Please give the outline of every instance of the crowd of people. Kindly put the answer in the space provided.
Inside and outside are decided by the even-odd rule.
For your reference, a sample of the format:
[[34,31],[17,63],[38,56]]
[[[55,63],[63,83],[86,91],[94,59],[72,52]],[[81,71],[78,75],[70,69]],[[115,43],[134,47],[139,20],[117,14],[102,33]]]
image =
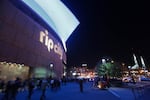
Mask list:
[[39,99],[43,100],[44,97],[45,99],[45,94],[46,88],[50,88],[53,91],[58,91],[56,90],[60,89],[61,83],[65,84],[66,83],[65,78],[62,78],[61,80],[54,78],[42,78],[36,79],[38,78],[32,78],[25,80],[19,79],[21,78],[17,78],[14,80],[10,80],[6,82],[4,80],[0,79],[0,92],[2,92],[4,94],[3,99],[4,100],[16,100],[16,96],[18,92],[27,91],[28,91],[28,100],[30,100],[33,93],[34,89],[40,90],[41,92],[41,98]]
[[[56,91],[60,89],[61,87],[61,85],[66,85],[66,81],[67,82],[69,81],[66,77],[62,77],[62,79],[53,78],[49,77],[51,78],[32,78],[24,80],[23,80],[20,78],[16,78],[15,80],[11,80],[6,82],[4,80],[0,79],[0,88],[1,92],[5,95],[3,95],[3,99],[1,100],[16,100],[16,97],[19,91],[20,92],[27,91],[28,93],[27,97],[28,99],[29,100],[30,100],[34,91],[34,90],[38,90],[42,92],[41,93],[40,100],[44,100],[45,96],[46,97],[45,93],[48,88],[52,90],[50,91]],[[107,76],[103,76],[102,78],[98,77],[94,79],[93,84],[93,86],[98,87],[99,83],[102,82],[100,83],[104,82],[105,83],[101,84],[101,86],[103,85],[105,89],[106,86],[109,87],[109,78],[108,80]],[[84,90],[84,82],[86,82],[86,79],[76,79],[73,81],[75,81],[79,84],[79,88],[80,92],[83,92]],[[71,81],[72,81],[71,79],[70,82]]]

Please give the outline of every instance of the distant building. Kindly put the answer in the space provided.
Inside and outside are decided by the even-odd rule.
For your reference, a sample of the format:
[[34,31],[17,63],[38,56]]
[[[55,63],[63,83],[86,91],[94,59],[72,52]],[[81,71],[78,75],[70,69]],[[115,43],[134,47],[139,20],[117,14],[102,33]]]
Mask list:
[[88,69],[90,68],[83,66],[85,67],[72,67],[70,68],[68,73],[69,75],[67,76],[74,78],[85,78],[85,79],[97,77],[96,76],[95,68],[91,69]]

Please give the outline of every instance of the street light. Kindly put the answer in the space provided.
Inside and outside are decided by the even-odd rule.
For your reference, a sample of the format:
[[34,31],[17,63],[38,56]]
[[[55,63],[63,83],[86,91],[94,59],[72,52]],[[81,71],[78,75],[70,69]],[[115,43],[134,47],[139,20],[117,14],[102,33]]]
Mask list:
[[53,68],[53,63],[50,63],[50,68]]
[[53,63],[50,63],[50,77],[52,77],[52,71],[53,73],[52,69],[53,71],[53,65],[54,67]]
[[129,70],[129,76],[131,76],[131,71],[130,73],[131,69],[131,66],[128,66]]
[[104,59],[102,59],[102,64],[106,63],[106,60]]

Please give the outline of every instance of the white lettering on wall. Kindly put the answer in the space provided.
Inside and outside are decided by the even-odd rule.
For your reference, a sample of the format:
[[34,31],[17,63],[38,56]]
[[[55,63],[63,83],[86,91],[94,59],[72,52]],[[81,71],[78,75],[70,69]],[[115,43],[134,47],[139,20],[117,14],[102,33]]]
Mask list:
[[61,47],[60,49],[60,44],[59,43],[56,45],[54,45],[54,52],[60,55],[60,59],[62,59],[63,53]]
[[48,32],[46,29],[43,33],[43,31],[40,32],[40,42],[46,46],[49,52],[52,50],[54,50],[54,52],[60,56],[60,59],[62,59],[63,55],[63,51],[60,44],[58,42],[56,45],[52,39],[48,37]]

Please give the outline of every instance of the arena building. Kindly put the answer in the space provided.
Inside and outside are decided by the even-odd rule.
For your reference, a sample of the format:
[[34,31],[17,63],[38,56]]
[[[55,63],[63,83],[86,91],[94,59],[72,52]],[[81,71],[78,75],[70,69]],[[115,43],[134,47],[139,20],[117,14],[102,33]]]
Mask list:
[[[77,19],[73,16],[73,17],[76,22],[77,23],[73,25],[69,22],[64,23],[69,23],[70,28],[66,27],[66,29],[70,30],[60,29],[64,26],[68,26],[63,24],[63,21],[61,24],[61,20],[66,21],[59,14],[61,14],[69,11],[68,9],[63,12],[62,11],[58,12],[56,11],[55,6],[46,12],[47,9],[48,4],[54,5],[57,4],[57,9],[60,5],[60,9],[66,8],[60,0],[1,0],[0,3],[0,58],[0,78],[7,80],[13,79],[17,77],[24,79],[31,77],[39,78],[44,77],[49,77],[49,76],[61,78],[64,73],[65,69],[64,69],[67,61],[66,56],[66,51],[65,42],[70,35],[78,25],[79,23]],[[45,15],[46,17],[45,19],[43,16],[40,15]],[[35,8],[39,8],[37,12]],[[38,13],[38,11],[40,11],[43,13]],[[50,10],[54,10],[52,11],[50,13]],[[40,2],[44,2],[43,4]],[[43,5],[47,5],[47,6],[43,6]],[[70,27],[71,26],[73,26],[73,28]],[[57,18],[58,16],[58,19],[54,19]],[[54,15],[56,16],[51,16]],[[64,30],[66,31],[61,31]]]

